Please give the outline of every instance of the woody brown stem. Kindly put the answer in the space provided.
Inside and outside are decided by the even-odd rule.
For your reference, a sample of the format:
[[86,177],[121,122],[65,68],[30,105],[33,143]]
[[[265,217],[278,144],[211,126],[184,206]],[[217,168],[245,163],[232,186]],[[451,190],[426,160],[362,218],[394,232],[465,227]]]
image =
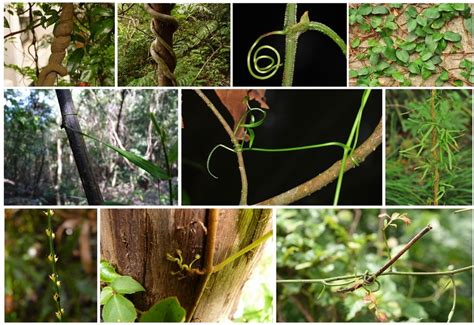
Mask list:
[[[337,179],[342,162],[342,160],[339,160],[326,170],[312,179],[274,197],[258,203],[258,205],[286,205],[299,200],[321,189]],[[371,153],[375,151],[382,141],[382,120],[380,120],[376,128],[366,141],[357,148],[352,155],[353,159],[347,159],[344,170],[346,172],[356,166],[355,160],[357,164],[363,162]]]

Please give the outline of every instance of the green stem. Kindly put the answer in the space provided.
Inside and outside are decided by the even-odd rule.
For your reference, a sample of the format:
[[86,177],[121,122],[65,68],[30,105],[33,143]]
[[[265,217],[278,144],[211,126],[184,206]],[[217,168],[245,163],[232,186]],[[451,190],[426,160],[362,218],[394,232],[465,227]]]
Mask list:
[[268,239],[272,237],[274,231],[270,231],[265,234],[256,240],[239,251],[226,258],[226,259],[212,268],[212,273],[218,272],[222,269],[228,264],[232,262],[241,256],[260,245]]
[[371,89],[366,89],[363,94],[361,102],[358,113],[355,120],[344,150],[343,156],[337,182],[336,188],[333,205],[337,205],[339,200],[340,192],[346,164],[347,157],[353,152],[357,144],[358,138],[359,129],[362,117],[362,114],[367,102],[371,92]]
[[52,273],[50,276],[51,281],[52,281],[55,292],[53,296],[53,300],[55,301],[56,309],[55,315],[58,320],[62,323],[64,316],[64,311],[62,307],[61,308],[60,292],[59,288],[60,284],[59,276],[57,272],[56,263],[57,261],[57,257],[55,253],[54,242],[55,234],[52,227],[52,218],[53,214],[54,214],[52,210],[47,210],[46,214],[48,222],[48,228],[46,229],[46,233],[48,238],[49,246],[49,253],[48,260],[51,264]]
[[[283,73],[282,86],[290,86],[293,84],[293,80],[295,63],[297,47],[297,41],[299,36],[301,32],[289,32],[286,34],[285,47],[285,55],[284,68]],[[285,17],[285,22],[284,29],[288,30],[296,24],[296,15],[297,5],[294,3],[289,3],[286,8]]]
[[[425,272],[386,272],[379,275],[379,276],[452,276],[459,273],[471,271],[474,267],[474,265],[469,266],[449,271]],[[276,280],[277,283],[321,283],[332,282],[342,280],[363,278],[365,274],[355,274],[353,275],[349,275],[332,277],[321,279],[294,279]]]
[[332,39],[339,47],[344,55],[345,57],[347,54],[347,47],[344,41],[336,32],[326,25],[318,22],[310,22],[309,25],[308,29],[311,30],[318,31],[326,35]]
[[451,275],[450,277],[453,288],[453,304],[451,309],[448,315],[447,323],[450,323],[454,314],[454,313],[456,306],[457,294],[455,281],[453,276]]

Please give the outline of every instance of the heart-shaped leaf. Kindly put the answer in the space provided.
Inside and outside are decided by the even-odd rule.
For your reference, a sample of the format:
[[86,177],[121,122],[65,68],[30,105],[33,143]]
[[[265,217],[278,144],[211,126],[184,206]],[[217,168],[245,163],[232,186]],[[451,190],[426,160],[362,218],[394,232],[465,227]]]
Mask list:
[[129,276],[121,276],[117,278],[116,278],[112,281],[110,285],[114,290],[116,292],[122,294],[132,294],[141,291],[145,291],[145,290],[141,284],[131,277]]
[[102,313],[102,317],[105,322],[114,322],[127,323],[134,322],[137,316],[135,308],[132,302],[126,298],[119,294],[114,294],[107,302],[103,308]]
[[140,322],[185,322],[186,311],[180,304],[177,297],[169,297],[160,301],[154,305],[147,311],[143,313],[140,318]]

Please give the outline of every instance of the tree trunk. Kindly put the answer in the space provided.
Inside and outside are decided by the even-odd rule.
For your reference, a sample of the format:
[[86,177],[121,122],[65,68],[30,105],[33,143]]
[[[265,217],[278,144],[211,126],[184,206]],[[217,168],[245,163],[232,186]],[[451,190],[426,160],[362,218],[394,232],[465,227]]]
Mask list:
[[71,90],[59,89],[56,92],[60,108],[62,119],[62,126],[66,131],[70,145],[83,186],[88,203],[92,205],[101,205],[103,201],[102,195],[94,174],[91,161],[83,138],[81,128],[75,112],[74,105],[72,99]]
[[[130,296],[137,309],[145,311],[158,301],[167,297],[176,296],[187,311],[188,315],[199,295],[198,289],[201,276],[187,276],[181,280],[179,275],[170,275],[179,269],[177,263],[166,260],[167,253],[175,255],[177,249],[182,251],[184,263],[189,264],[198,253],[202,258],[192,265],[196,268],[203,269],[208,221],[208,211],[204,209],[118,209],[110,210],[106,209],[101,211],[101,257],[114,265],[120,274],[129,275],[141,283],[147,291]],[[238,302],[242,288],[259,259],[263,246],[261,245],[240,257],[219,271],[211,275],[191,321],[200,322],[214,322],[223,321],[231,317]],[[242,210],[232,209],[219,209],[214,261],[214,266],[253,242],[272,228],[271,210],[255,209]]]

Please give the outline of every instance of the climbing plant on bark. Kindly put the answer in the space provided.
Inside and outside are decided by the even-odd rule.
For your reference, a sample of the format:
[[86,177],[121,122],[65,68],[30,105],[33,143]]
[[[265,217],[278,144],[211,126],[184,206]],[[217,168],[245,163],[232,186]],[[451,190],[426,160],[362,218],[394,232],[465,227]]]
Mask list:
[[175,4],[145,4],[146,9],[152,17],[150,28],[155,37],[155,38],[150,47],[150,53],[157,66],[157,77],[159,86],[176,86],[176,78],[174,75],[174,70],[176,66],[176,56],[173,49],[173,35],[178,27],[178,21],[170,14]]
[[130,276],[141,284],[145,291],[130,297],[137,310],[148,310],[156,303],[170,297],[176,297],[181,305],[186,311],[186,320],[198,322],[215,322],[227,319],[232,315],[243,285],[258,261],[262,251],[262,244],[272,236],[271,210],[232,210],[228,209],[210,210],[105,210],[101,222],[102,235],[101,240],[101,257],[113,266],[119,274]]
[[40,86],[51,86],[55,84],[57,75],[63,76],[67,75],[67,69],[61,64],[66,54],[66,50],[71,41],[71,35],[74,25],[73,19],[74,19],[74,3],[64,3],[62,6],[62,11],[58,22],[55,26],[53,34],[54,34],[54,39],[51,45],[51,54],[48,63],[41,71],[39,75],[37,85]]

